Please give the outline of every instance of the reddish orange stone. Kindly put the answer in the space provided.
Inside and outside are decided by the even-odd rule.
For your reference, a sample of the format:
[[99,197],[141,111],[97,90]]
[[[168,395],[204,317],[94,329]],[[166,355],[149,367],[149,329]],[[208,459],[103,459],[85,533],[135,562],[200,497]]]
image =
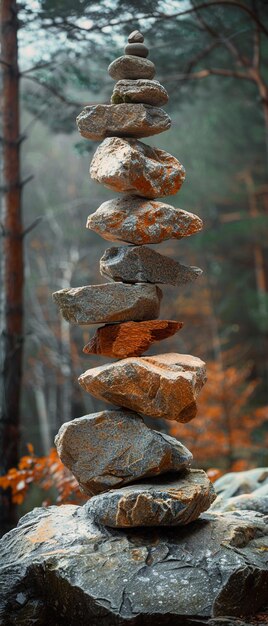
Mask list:
[[182,328],[183,323],[181,322],[166,320],[151,320],[143,322],[128,322],[120,324],[116,324],[106,325],[98,329],[88,344],[84,347],[83,352],[87,354],[96,354],[116,358],[123,358],[142,355],[154,342],[163,340],[173,335]]

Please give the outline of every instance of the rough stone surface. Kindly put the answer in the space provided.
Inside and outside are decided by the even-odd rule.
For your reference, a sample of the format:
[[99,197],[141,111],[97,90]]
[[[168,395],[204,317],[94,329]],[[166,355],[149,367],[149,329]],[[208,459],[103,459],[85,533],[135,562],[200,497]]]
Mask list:
[[92,498],[86,507],[97,523],[114,528],[119,528],[153,526],[179,526],[188,524],[196,520],[202,512],[208,509],[215,498],[214,489],[205,472],[201,470],[190,470],[185,476],[169,477],[163,480],[163,477],[144,483],[132,485],[116,490],[112,490],[100,496]]
[[126,103],[124,104],[101,104],[86,106],[77,117],[77,124],[80,134],[85,138],[97,141],[101,141],[107,137],[132,137],[140,138],[155,135],[170,129],[171,120],[165,111],[160,108],[146,104],[138,104]]
[[166,90],[158,81],[142,79],[138,80],[129,80],[125,79],[117,82],[114,88],[111,98],[111,104],[119,104],[127,102],[148,104],[157,107],[165,105],[168,101],[168,94]]
[[217,494],[221,495],[225,499],[226,499],[244,494],[250,494],[260,488],[268,485],[268,467],[262,467],[245,471],[237,472],[230,472],[225,474],[215,482],[215,487]]
[[126,358],[132,356],[139,356],[146,352],[154,342],[163,340],[173,335],[182,328],[183,323],[169,320],[152,320],[143,322],[127,322],[120,324],[116,324],[106,325],[97,329],[95,334],[84,348],[83,352],[87,354],[97,354],[114,358]]
[[90,168],[90,174],[93,179],[116,192],[126,192],[148,198],[154,198],[176,194],[185,180],[185,169],[176,158],[163,150],[153,148],[134,139],[125,139],[117,137],[112,137],[104,140],[97,149],[93,157]]
[[216,481],[215,486],[216,492],[218,496],[213,505],[214,510],[224,511],[247,510],[256,511],[268,515],[268,468],[263,467],[241,472],[232,472],[226,474]]
[[97,398],[144,414],[150,417],[187,422],[194,418],[197,412],[196,399],[206,379],[205,372],[205,363],[198,358],[189,355],[171,354],[166,354],[148,357],[133,357],[125,359],[88,370],[79,377],[78,381],[83,388]]
[[98,324],[109,322],[118,322],[132,320],[144,320],[158,317],[162,295],[161,289],[152,285],[138,284],[134,286],[121,283],[106,283],[108,284],[92,285],[75,288],[61,290],[54,293],[53,298],[59,307],[64,318],[70,323],[79,325]]
[[228,616],[232,625],[236,623],[235,616],[239,616],[237,626],[244,615],[246,625],[250,620],[246,616],[259,612],[267,601],[268,583],[268,546],[267,519],[254,513],[230,514],[205,513],[196,521],[185,527],[171,529],[167,528],[116,530],[96,526],[90,518],[85,508],[71,505],[36,509],[21,519],[18,527],[2,538],[0,546],[0,623],[6,626],[29,626],[34,623],[40,626],[76,626],[81,623],[85,626],[200,626],[204,624],[230,626],[223,616]]
[[109,241],[136,244],[134,245],[151,244],[156,244],[169,239],[178,239],[195,234],[202,229],[202,220],[197,216],[189,212],[175,208],[167,204],[156,201],[150,201],[133,196],[124,196],[123,198],[115,199],[104,202],[95,212],[88,217],[86,227],[96,232],[103,238]]
[[69,468],[76,478],[83,492],[91,496],[105,491],[123,486],[143,478],[155,476],[171,471],[179,471],[189,467],[192,459],[191,453],[180,443],[175,439],[167,435],[148,428],[141,417],[135,413],[130,411],[118,410],[120,411],[104,411],[85,416],[63,424],[60,429],[55,441],[61,461]]
[[155,66],[150,60],[136,56],[126,55],[127,56],[122,56],[116,59],[109,65],[108,70],[109,75],[115,80],[128,79],[139,79],[141,78],[150,79],[154,78],[155,72]]
[[180,286],[192,281],[202,274],[202,270],[196,267],[190,266],[186,266],[172,259],[162,255],[156,252],[152,249],[144,246],[129,246],[127,247],[113,247],[106,250],[100,261],[100,270],[101,274],[117,281],[129,283],[145,282],[154,283],[162,283]]

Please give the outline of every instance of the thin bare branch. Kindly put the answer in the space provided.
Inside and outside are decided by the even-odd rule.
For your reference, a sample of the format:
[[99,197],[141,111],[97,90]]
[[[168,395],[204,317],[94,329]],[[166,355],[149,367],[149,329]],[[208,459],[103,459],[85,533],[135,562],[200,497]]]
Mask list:
[[[204,2],[198,6],[198,11],[216,6],[228,6],[238,8],[247,14],[258,26],[260,30],[268,36],[268,30],[255,13],[246,5],[238,0],[211,0],[208,2]],[[133,23],[133,17],[117,20],[111,20],[103,24],[94,24],[89,28],[79,26],[76,24],[65,19],[61,21],[61,24],[52,24],[48,25],[48,28],[59,28],[60,25],[64,25],[73,30],[81,31],[88,34],[94,31],[101,31],[105,28],[131,23]],[[197,9],[195,6],[191,8],[171,14],[167,14],[155,11],[151,13],[136,15],[136,20],[156,19],[157,21],[173,19],[196,13]]]
[[220,42],[218,42],[214,41],[206,47],[194,57],[190,60],[188,64],[186,69],[186,73],[191,73],[192,69],[196,65],[207,56],[208,56],[213,49],[218,46]]
[[244,72],[238,72],[238,71],[219,68],[207,68],[199,71],[187,74],[187,73],[178,74],[171,76],[163,78],[166,82],[176,79],[179,80],[183,80],[202,79],[207,77],[211,75],[218,75],[226,77],[232,77],[242,79],[246,79],[254,82],[254,77]]
[[257,70],[259,70],[260,66],[260,31],[258,27],[257,25],[254,31],[253,50],[253,58],[252,63],[253,67]]
[[54,61],[48,61],[50,62],[43,63],[39,63],[34,66],[31,67],[26,70],[23,71],[19,74],[22,76],[28,75],[29,73],[48,67],[50,67],[56,64],[56,62]]
[[247,58],[240,54],[240,52],[237,48],[234,43],[230,41],[230,39],[221,34],[207,23],[203,16],[199,15],[198,8],[192,0],[192,3],[196,10],[196,16],[201,25],[214,39],[218,40],[225,45],[225,46],[229,51],[234,58],[238,66],[249,66],[251,62]]

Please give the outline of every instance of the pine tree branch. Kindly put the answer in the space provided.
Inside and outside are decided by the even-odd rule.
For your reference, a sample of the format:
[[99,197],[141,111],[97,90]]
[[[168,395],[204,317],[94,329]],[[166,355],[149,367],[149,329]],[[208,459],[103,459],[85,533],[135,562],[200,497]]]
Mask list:
[[57,98],[65,104],[69,105],[70,106],[81,107],[81,103],[74,101],[70,100],[67,98],[55,88],[50,85],[51,84],[45,83],[43,82],[36,77],[34,76],[29,76],[28,74],[24,76],[25,79],[30,80],[34,82],[51,93]]

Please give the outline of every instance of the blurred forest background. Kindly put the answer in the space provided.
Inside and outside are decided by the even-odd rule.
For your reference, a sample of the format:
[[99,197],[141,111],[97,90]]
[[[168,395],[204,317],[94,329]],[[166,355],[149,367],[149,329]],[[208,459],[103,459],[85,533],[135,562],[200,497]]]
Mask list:
[[[156,78],[168,89],[170,100],[166,109],[172,118],[172,129],[145,141],[174,154],[186,168],[187,178],[179,194],[168,199],[171,204],[198,214],[204,220],[204,231],[186,240],[165,242],[156,250],[184,263],[201,267],[205,273],[197,281],[181,289],[165,287],[160,317],[184,321],[184,328],[176,336],[154,346],[153,353],[173,351],[194,354],[208,363],[208,382],[200,396],[198,418],[188,425],[161,422],[155,426],[167,430],[189,446],[199,467],[227,470],[267,465],[268,368],[268,6],[266,2],[255,0],[232,1],[102,0],[97,3],[84,0],[31,0],[18,4],[9,0],[2,0],[2,48],[1,55],[2,91],[2,150],[6,159],[8,148],[13,149],[13,164],[20,153],[21,171],[2,171],[3,213],[2,217],[1,356],[1,451],[2,475],[17,464],[21,455],[28,454],[14,480],[17,502],[22,502],[25,490],[32,480],[34,452],[43,457],[49,453],[56,433],[63,422],[101,409],[104,405],[82,391],[76,380],[81,372],[105,361],[81,353],[92,329],[71,327],[60,316],[50,296],[54,290],[105,281],[99,275],[99,259],[108,245],[97,234],[85,229],[86,217],[112,194],[89,179],[89,162],[98,144],[79,138],[74,119],[84,105],[97,102],[109,103],[114,83],[107,73],[107,65],[122,53],[128,34],[136,28],[141,29],[157,71]],[[10,241],[17,247],[23,245],[23,261],[16,255],[16,271],[24,274],[24,312],[16,302],[16,311],[21,310],[20,322],[14,330],[7,326],[8,297],[19,297],[20,289],[12,296],[12,278],[6,262]],[[20,127],[16,129],[17,136],[5,135],[5,90],[8,79],[19,86],[7,104],[14,110],[14,94],[19,103]],[[17,35],[19,73],[14,72],[15,51],[10,64],[4,44],[7,36],[3,20],[8,13],[14,42]],[[6,225],[6,207],[16,189],[16,224],[12,237]],[[60,471],[53,451],[48,463],[44,458],[39,468],[42,476]],[[38,503],[36,491],[27,504],[28,508]],[[19,205],[22,190],[21,226]]]

